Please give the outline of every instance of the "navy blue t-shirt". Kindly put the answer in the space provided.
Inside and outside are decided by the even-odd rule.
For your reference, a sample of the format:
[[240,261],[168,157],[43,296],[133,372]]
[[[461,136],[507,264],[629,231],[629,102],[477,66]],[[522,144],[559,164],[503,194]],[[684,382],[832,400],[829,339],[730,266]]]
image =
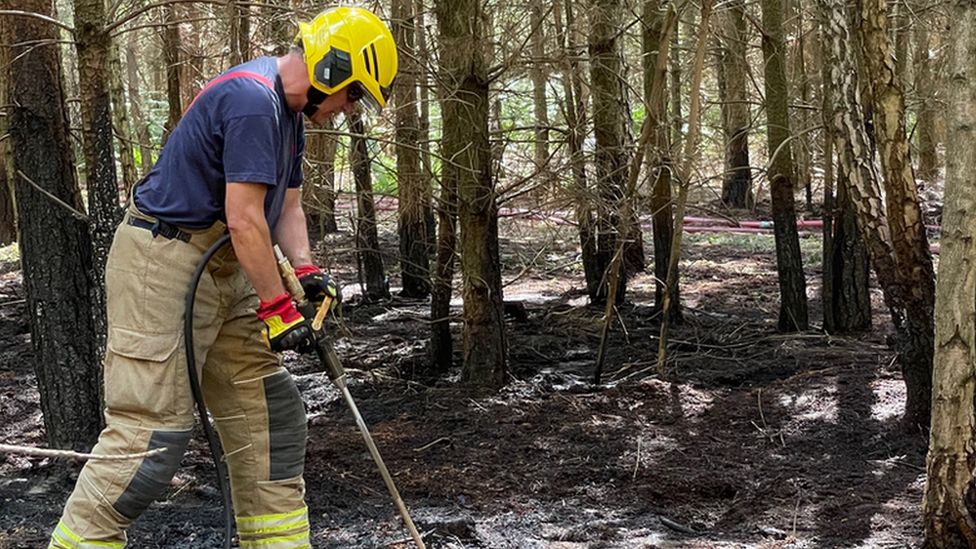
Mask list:
[[155,166],[135,191],[135,205],[143,212],[175,225],[191,228],[205,228],[220,220],[225,220],[224,203],[227,182],[261,183],[269,186],[265,202],[265,214],[270,227],[274,229],[281,212],[286,189],[300,187],[303,178],[301,163],[304,147],[304,125],[300,114],[288,109],[275,58],[263,57],[234,67],[208,84],[187,110],[168,140]]

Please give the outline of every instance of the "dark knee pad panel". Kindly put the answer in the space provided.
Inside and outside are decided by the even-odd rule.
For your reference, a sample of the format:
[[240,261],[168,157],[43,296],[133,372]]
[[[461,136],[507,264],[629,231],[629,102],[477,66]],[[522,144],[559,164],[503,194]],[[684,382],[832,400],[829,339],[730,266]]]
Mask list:
[[268,412],[270,467],[270,480],[282,480],[297,477],[303,474],[307,432],[307,420],[303,402],[296,384],[288,372],[281,373],[264,379],[264,386]]
[[129,484],[113,505],[116,511],[127,518],[134,520],[165,490],[178,468],[193,431],[154,431],[149,442],[148,451],[167,447],[166,451],[143,459]]

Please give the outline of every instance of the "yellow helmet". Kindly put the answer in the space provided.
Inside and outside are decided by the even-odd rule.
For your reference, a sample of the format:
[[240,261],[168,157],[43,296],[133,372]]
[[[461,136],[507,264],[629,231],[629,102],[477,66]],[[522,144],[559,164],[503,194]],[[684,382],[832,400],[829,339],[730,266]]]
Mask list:
[[335,7],[322,12],[309,23],[300,23],[296,43],[302,47],[311,85],[308,94],[309,102],[303,110],[309,117],[316,112],[319,105],[326,97],[354,84],[349,90],[351,100],[362,100],[373,112],[379,112],[386,105],[398,67],[397,49],[391,32],[385,23],[369,10],[357,7]]

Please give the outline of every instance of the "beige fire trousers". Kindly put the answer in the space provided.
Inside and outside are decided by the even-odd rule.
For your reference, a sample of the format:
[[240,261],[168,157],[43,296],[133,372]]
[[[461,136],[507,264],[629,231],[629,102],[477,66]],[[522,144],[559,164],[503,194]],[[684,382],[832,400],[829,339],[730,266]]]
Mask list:
[[[134,454],[165,447],[165,452],[142,459],[122,461],[87,461],[51,538],[50,549],[123,548],[126,542],[125,529],[156,499],[163,495],[180,463],[195,421],[184,348],[183,325],[184,300],[195,268],[204,251],[225,232],[222,222],[207,230],[189,231],[189,242],[167,238],[129,223],[130,217],[154,221],[131,206],[115,235],[106,270],[108,338],[104,367],[106,424],[92,453],[111,455]],[[201,278],[196,296],[194,320],[194,348],[205,401],[215,421],[229,469],[236,522],[242,548],[279,549],[310,548],[308,515],[304,500],[303,470],[307,430],[305,410],[294,380],[261,339],[262,324],[255,314],[259,300],[228,245],[213,258]]]

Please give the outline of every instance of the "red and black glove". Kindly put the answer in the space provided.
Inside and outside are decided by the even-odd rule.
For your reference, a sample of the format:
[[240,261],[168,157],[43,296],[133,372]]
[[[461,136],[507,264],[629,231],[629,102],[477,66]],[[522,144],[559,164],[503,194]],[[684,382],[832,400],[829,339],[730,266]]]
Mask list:
[[256,315],[264,322],[266,326],[262,333],[266,343],[273,352],[280,352],[286,350],[293,350],[304,353],[314,349],[314,339],[310,325],[297,309],[291,295],[287,293],[283,293],[269,302],[261,301]]
[[306,299],[318,309],[326,297],[332,297],[333,300],[330,308],[335,308],[342,300],[341,292],[337,284],[330,276],[314,265],[306,264],[295,267],[295,273],[299,280],[306,295]]

